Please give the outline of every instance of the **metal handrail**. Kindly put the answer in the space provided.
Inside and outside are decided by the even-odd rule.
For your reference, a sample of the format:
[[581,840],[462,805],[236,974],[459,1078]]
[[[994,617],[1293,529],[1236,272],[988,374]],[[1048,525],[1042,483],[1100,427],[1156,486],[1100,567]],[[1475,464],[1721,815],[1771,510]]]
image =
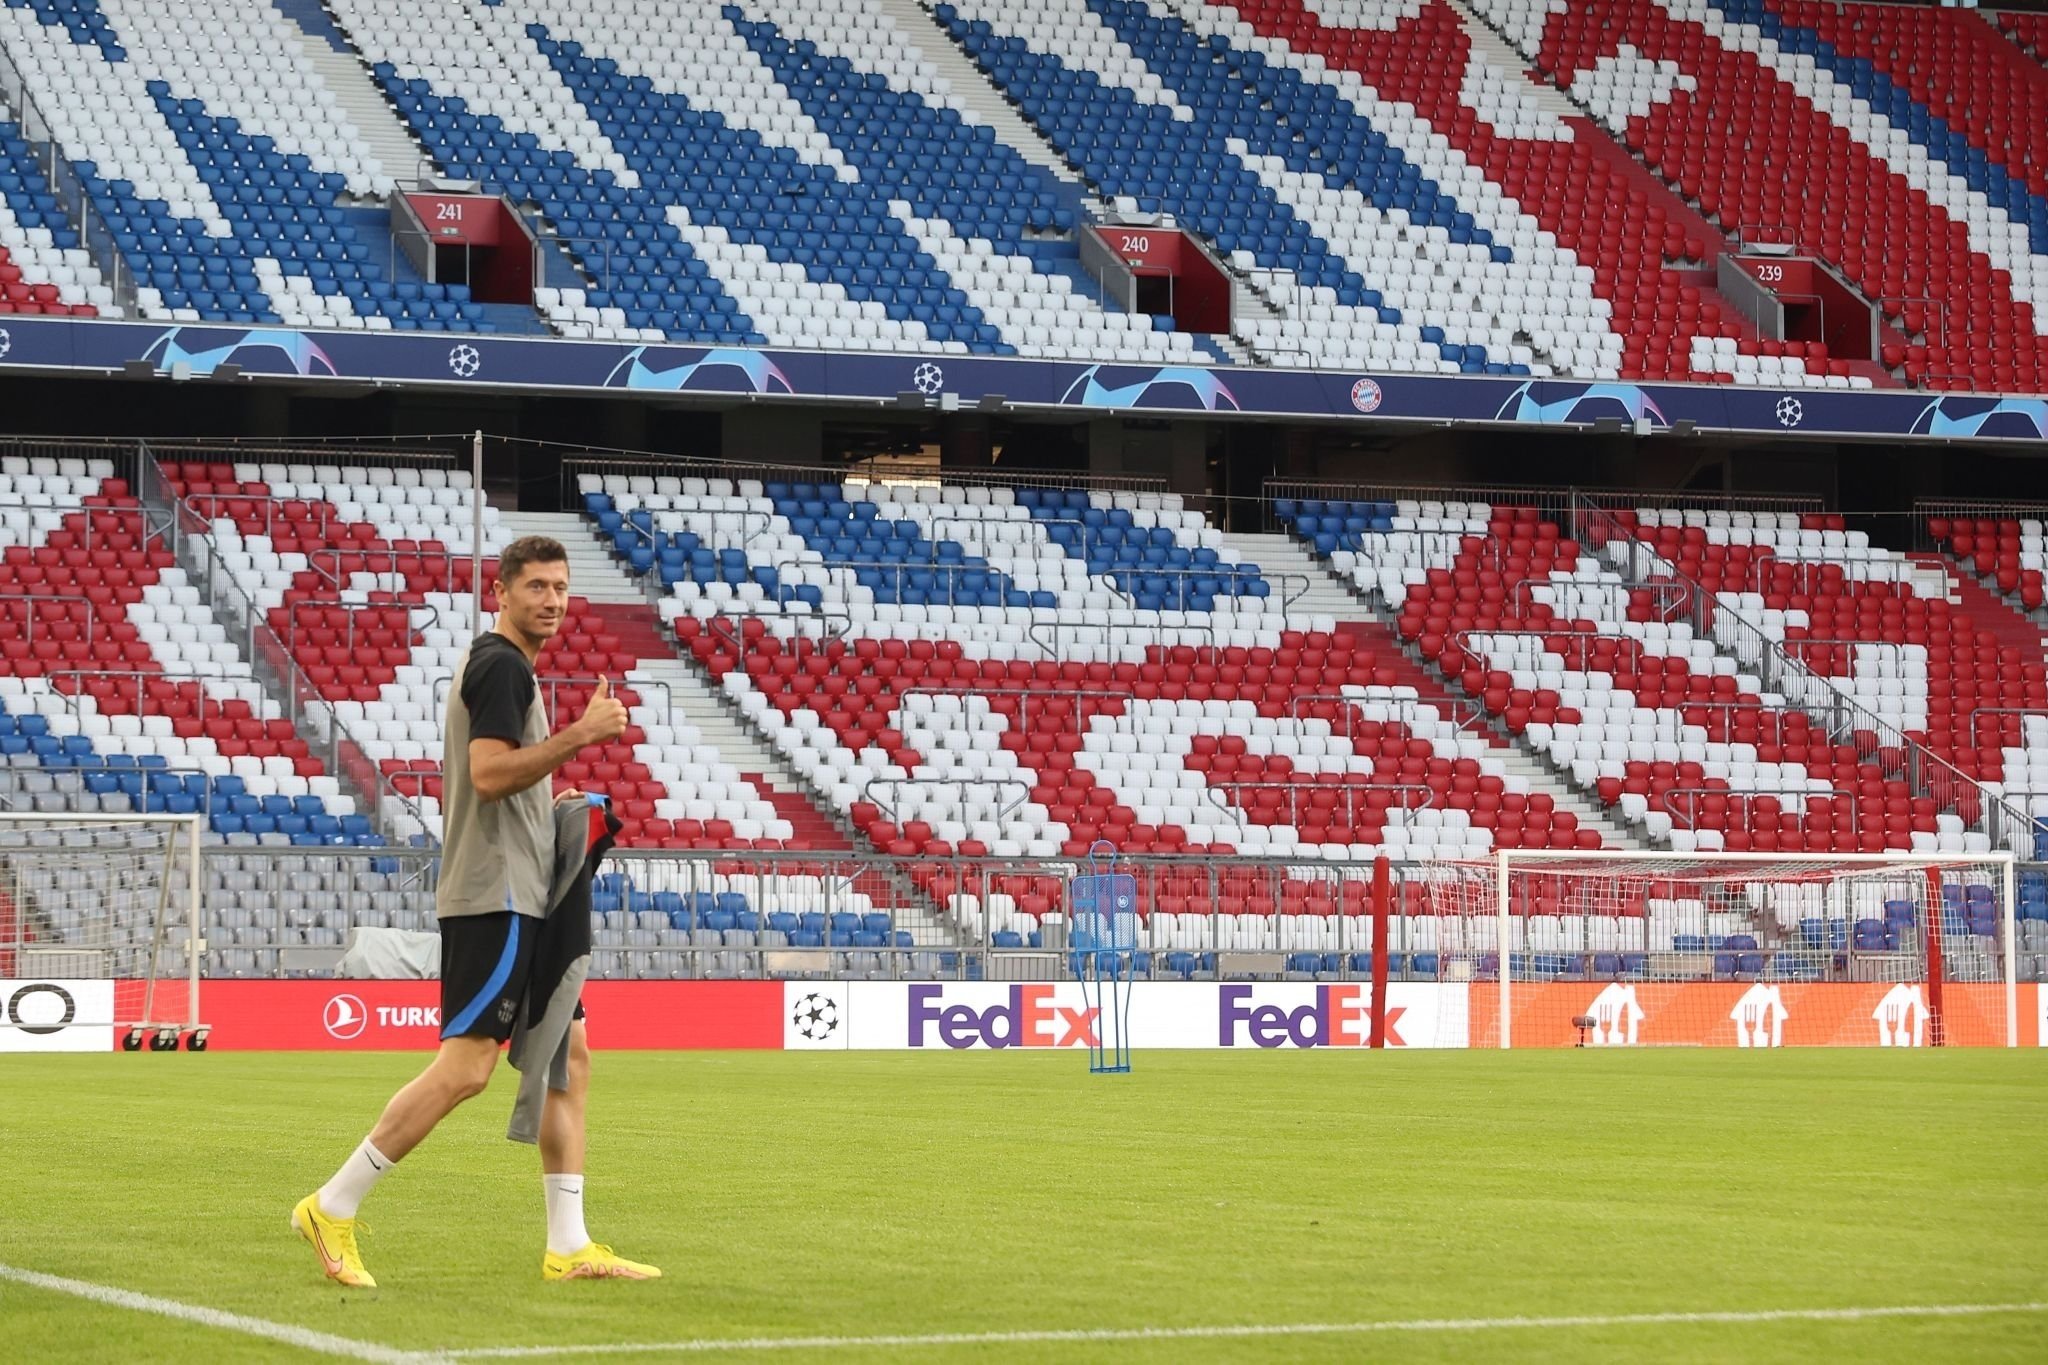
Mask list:
[[967,791],[984,788],[1019,794],[1015,800],[995,804],[992,820],[1006,820],[1031,799],[1032,783],[1020,778],[937,777],[872,778],[862,788],[863,797],[882,811],[892,823],[896,822],[898,798],[884,799],[880,792],[901,793],[908,789],[952,789],[962,793],[963,801]]
[[[1698,829],[1699,797],[1716,796],[1753,803],[1757,799],[1766,797],[1783,802],[1794,800],[1808,801],[1817,799],[1849,804],[1853,819],[1860,827],[1861,793],[1852,789],[1833,788],[1825,792],[1787,792],[1780,789],[1709,787],[1676,787],[1663,792],[1661,800],[1666,812],[1689,829]],[[1674,797],[1696,798],[1685,802],[1689,809],[1682,810]]]
[[730,604],[711,617],[704,618],[704,633],[731,646],[735,653],[744,653],[747,647],[743,622],[750,620],[774,621],[794,626],[796,638],[810,638],[814,629],[836,624],[837,630],[815,629],[818,643],[827,643],[845,638],[853,632],[854,620],[850,612],[842,605],[828,603],[820,609],[802,613],[787,612],[780,609],[753,611],[740,610]]
[[[1451,645],[1461,653],[1476,660],[1489,661],[1490,656],[1472,648],[1470,642],[1479,637],[1533,638],[1545,642],[1556,638],[1577,641],[1578,662],[1575,666],[1567,656],[1566,668],[1570,671],[1585,671],[1591,656],[1591,641],[1609,640],[1620,644],[1626,642],[1625,637],[1599,630],[1585,631],[1561,627],[1552,629],[1524,626],[1503,626],[1494,628],[1473,628],[1457,632],[1452,637]],[[1487,662],[1488,669],[1497,669],[1498,665]],[[1551,652],[1546,645],[1545,652]]]
[[[1173,627],[1156,622],[1116,622],[1087,618],[1071,613],[1060,613],[1048,619],[1034,619],[1025,629],[1026,640],[1038,647],[1048,659],[1062,660],[1068,657],[1068,650],[1061,644],[1062,636],[1095,633],[1107,647],[1167,648],[1185,642],[1169,637],[1193,634],[1208,638],[1208,644],[1192,646],[1198,649],[1216,649],[1217,628],[1210,619]],[[1143,635],[1149,629],[1153,638],[1148,642]]]
[[[1268,780],[1210,782],[1204,789],[1206,799],[1225,814],[1233,817],[1242,829],[1254,824],[1254,809],[1229,798],[1232,792],[1276,791],[1285,794],[1289,825],[1298,826],[1304,800],[1312,803],[1319,796],[1340,793],[1347,817],[1355,819],[1361,810],[1392,809],[1408,812],[1435,808],[1437,792],[1426,784],[1404,783],[1334,785]],[[1383,805],[1374,805],[1371,799],[1376,794],[1390,797]],[[1419,792],[1421,800],[1410,799]]]
[[61,604],[64,608],[62,620],[72,620],[70,612],[74,606],[81,604],[87,609],[83,633],[86,639],[99,639],[98,622],[99,607],[85,594],[39,594],[19,592],[0,593],[0,605],[16,601],[30,604],[24,624],[24,637],[31,640],[35,638],[36,619],[40,608],[46,605],[53,609]]
[[[575,482],[580,475],[618,474],[680,479],[698,477],[736,485],[743,481],[845,484],[863,483],[869,486],[913,488],[937,485],[938,470],[928,475],[864,474],[856,467],[773,462],[750,462],[708,457],[667,456],[651,452],[584,447],[582,454],[563,458],[561,465],[563,504],[580,507],[582,498]],[[1104,489],[1125,493],[1168,492],[1167,480],[1161,476],[1030,470],[945,471],[946,486],[1077,491]],[[552,444],[517,438],[500,438],[514,444]]]
[[[1417,719],[1444,720],[1443,711],[1449,709],[1453,731],[1461,733],[1487,725],[1487,713],[1482,703],[1472,698],[1446,696],[1440,700],[1386,695],[1391,690],[1377,685],[1367,685],[1363,695],[1337,694],[1317,694],[1297,695],[1289,700],[1289,716],[1300,731],[1308,721],[1322,718],[1303,714],[1303,707],[1338,706],[1343,708],[1344,736],[1351,737],[1359,706],[1368,703],[1419,712],[1425,707],[1436,709],[1437,715]],[[1414,721],[1405,719],[1395,723],[1412,726]]]
[[[1951,810],[1976,810],[1994,846],[2018,849],[2023,835],[2029,852],[2038,823],[1891,723],[1882,720],[1794,660],[1773,649],[1778,643],[1725,600],[1671,569],[1672,580],[1686,583],[1691,591],[1690,622],[1698,638],[1714,640],[1740,659],[1754,659],[1765,669],[1764,684],[1797,699],[1801,710],[1816,714],[1804,701],[1817,688],[1826,692],[1828,706],[1816,719],[1823,721],[1823,732],[1834,742],[1854,742],[1858,731],[1874,735],[1904,750],[1909,783]],[[1577,509],[1577,516],[1606,530],[1611,539],[1626,539],[1610,514],[1589,504]],[[1727,642],[1729,633],[1737,633],[1752,644],[1748,651]],[[1776,677],[1765,661],[1777,660]]]
[[117,304],[126,312],[135,308],[137,288],[132,267],[120,249],[119,242],[60,145],[57,132],[38,105],[24,75],[4,46],[0,46],[0,94],[15,111],[24,137],[34,147],[41,145],[38,167],[50,189],[64,206],[95,260],[106,267],[103,277]]
[[[596,676],[566,676],[543,674],[535,677],[536,685],[546,696],[545,708],[552,724],[558,727],[564,723],[557,714],[560,692],[566,688],[594,688],[598,682],[610,680],[619,693],[631,692],[637,694],[649,689],[660,689],[663,718],[659,723],[673,728],[675,705],[671,685],[659,679],[607,679]],[[443,708],[453,681],[453,674],[437,674],[430,681],[433,708],[437,713]],[[650,705],[643,696],[630,706],[629,710]]]

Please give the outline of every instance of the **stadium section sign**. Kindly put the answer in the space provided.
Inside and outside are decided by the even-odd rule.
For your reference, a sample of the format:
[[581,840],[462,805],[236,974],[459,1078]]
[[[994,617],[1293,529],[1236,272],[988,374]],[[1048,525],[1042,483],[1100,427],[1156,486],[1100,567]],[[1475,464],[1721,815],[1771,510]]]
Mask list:
[[2048,400],[1883,391],[1784,390],[1767,386],[1697,385],[1212,366],[1152,366],[946,355],[942,371],[927,356],[671,344],[639,344],[440,333],[315,332],[284,327],[10,318],[4,367],[118,374],[137,361],[176,378],[203,378],[230,364],[245,378],[398,383],[507,390],[610,391],[737,397],[763,402],[897,402],[906,391],[971,406],[988,397],[1018,408],[1200,413],[1464,423],[1583,428],[1614,418],[1647,433],[1687,423],[1699,430],[1781,434],[1792,423],[1805,435],[2048,440]]

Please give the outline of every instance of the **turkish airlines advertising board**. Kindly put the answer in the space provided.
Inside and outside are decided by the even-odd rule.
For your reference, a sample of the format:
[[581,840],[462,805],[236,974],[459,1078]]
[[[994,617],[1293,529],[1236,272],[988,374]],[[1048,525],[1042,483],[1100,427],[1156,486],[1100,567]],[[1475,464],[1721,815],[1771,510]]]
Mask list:
[[[773,1049],[862,1051],[1073,1050],[1116,1044],[1123,1027],[1134,1050],[1365,1048],[1370,1034],[1368,983],[1135,983],[1121,1013],[1075,983],[771,981],[599,981],[586,986],[584,1000],[593,1046],[613,1050]],[[1931,1006],[1922,983],[1831,984],[1590,982],[1528,984],[1513,990],[1512,1043],[1518,1047],[1726,1046],[1928,1046]],[[431,1050],[440,1038],[439,985],[433,981],[221,981],[202,983],[200,1012],[213,1050]],[[112,981],[0,981],[0,1051],[107,1051],[115,1046]],[[1492,1047],[1499,1037],[1498,993],[1491,983],[1390,983],[1386,1046],[1403,1049]],[[1943,994],[1943,1029],[1949,1045],[1996,1046],[2004,1043],[2004,994],[1998,985],[1949,984]],[[2019,986],[2019,1042],[2024,1047],[2048,1044],[2048,990]],[[159,1017],[184,1019],[182,983],[159,983]]]

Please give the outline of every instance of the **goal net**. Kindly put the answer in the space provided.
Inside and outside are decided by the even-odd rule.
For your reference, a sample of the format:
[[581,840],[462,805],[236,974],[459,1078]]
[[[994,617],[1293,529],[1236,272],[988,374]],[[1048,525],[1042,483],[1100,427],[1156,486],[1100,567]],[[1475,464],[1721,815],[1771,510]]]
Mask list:
[[1471,983],[1470,1044],[1475,1047],[1548,1046],[2016,1045],[2018,1035],[2014,919],[2014,862],[2011,853],[1943,855],[1676,854],[1671,853],[1503,851],[1487,863],[1440,863],[1408,871],[1418,887],[1406,897],[1405,913],[1435,917],[1440,977]]
[[202,816],[192,815],[39,814],[0,812],[0,1051],[103,1051],[148,1041],[159,1050],[200,1029],[198,972]]

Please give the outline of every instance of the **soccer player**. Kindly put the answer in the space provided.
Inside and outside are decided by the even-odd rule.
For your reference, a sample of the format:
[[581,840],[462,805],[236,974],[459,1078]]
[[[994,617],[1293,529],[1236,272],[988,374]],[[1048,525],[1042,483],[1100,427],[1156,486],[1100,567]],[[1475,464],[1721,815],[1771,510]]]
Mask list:
[[[444,720],[444,831],[436,908],[441,938],[441,1044],[431,1064],[392,1098],[375,1127],[328,1182],[293,1208],[290,1225],[316,1248],[325,1275],[348,1287],[374,1287],[357,1245],[357,1207],[374,1186],[458,1105],[483,1091],[525,1001],[555,856],[555,821],[549,779],[584,747],[616,740],[628,726],[627,710],[602,680],[578,721],[551,735],[536,683],[533,661],[564,621],[569,599],[568,555],[559,541],[526,536],[505,547],[497,568],[498,619],[495,628],[475,639],[457,663]],[[659,1269],[625,1259],[590,1238],[583,1218],[585,1106],[591,1057],[580,1003],[569,1036],[568,1089],[547,1091],[539,1132],[547,1223],[543,1279],[658,1278]]]

